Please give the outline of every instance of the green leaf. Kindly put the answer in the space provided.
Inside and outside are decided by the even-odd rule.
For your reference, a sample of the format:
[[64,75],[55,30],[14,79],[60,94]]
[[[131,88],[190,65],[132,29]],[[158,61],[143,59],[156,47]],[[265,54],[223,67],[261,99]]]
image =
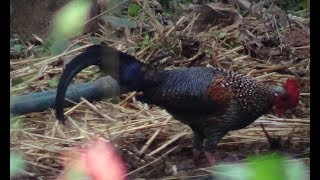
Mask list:
[[56,78],[51,79],[47,80],[48,86],[52,88],[53,88],[57,87],[58,83],[58,79]]
[[149,35],[146,33],[144,36],[144,37],[143,41],[141,45],[141,49],[144,49],[149,43],[149,39],[150,41]]
[[136,17],[140,12],[140,7],[136,4],[132,4],[128,9],[128,15],[133,16],[131,17]]
[[20,171],[25,168],[25,163],[22,157],[23,156],[19,154],[14,152],[10,152],[10,177],[11,177]]

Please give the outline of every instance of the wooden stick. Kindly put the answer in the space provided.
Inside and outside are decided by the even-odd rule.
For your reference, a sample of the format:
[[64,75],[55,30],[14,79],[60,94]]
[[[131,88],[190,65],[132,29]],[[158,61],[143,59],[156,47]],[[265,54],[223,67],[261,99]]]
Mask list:
[[116,120],[103,113],[95,106],[85,99],[81,97],[80,99],[86,104],[93,110],[97,113],[104,118],[105,118],[111,122],[116,122]]
[[[149,146],[150,146],[154,139],[155,139],[162,129],[162,127],[159,127],[156,131],[149,139],[143,147],[139,152],[138,154],[141,155],[144,153],[145,153],[145,152]],[[166,125],[171,118],[171,117],[167,118],[162,124],[162,125]]]
[[130,93],[126,98],[119,103],[117,104],[120,106],[121,106],[127,101],[133,97],[137,94],[136,90],[135,92]]
[[148,154],[146,155],[151,156],[159,152],[163,149],[167,147],[169,145],[177,140],[183,136],[189,134],[185,132],[183,133],[181,133],[177,135],[165,143],[155,150],[151,152]]

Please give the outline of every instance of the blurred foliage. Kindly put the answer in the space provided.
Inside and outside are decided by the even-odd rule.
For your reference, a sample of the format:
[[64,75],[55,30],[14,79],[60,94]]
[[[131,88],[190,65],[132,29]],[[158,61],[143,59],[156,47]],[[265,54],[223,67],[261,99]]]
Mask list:
[[218,180],[268,180],[272,179],[273,180],[306,180],[307,178],[306,172],[306,168],[303,163],[297,160],[290,160],[289,162],[287,157],[274,153],[273,154],[259,155],[250,157],[246,159],[246,163],[242,164],[231,164],[219,165],[213,168],[213,175],[217,175]]
[[273,154],[269,155],[259,156],[249,157],[247,160],[248,164],[248,168],[252,171],[252,178],[258,180],[271,180],[269,179],[278,180],[285,180],[285,162],[285,158],[276,154]]
[[[90,17],[89,18],[90,9],[92,1],[90,0],[73,0],[70,2],[61,9],[54,19],[53,23],[53,27],[48,43],[50,47],[51,51],[54,55],[62,53],[70,44],[69,40],[77,36],[81,35],[84,31],[85,26]],[[121,5],[129,0],[112,0],[108,1],[107,8],[108,14],[121,14],[122,10]],[[140,12],[140,7],[134,4],[128,9],[127,14],[131,16],[137,16]],[[111,21],[119,23],[127,23],[113,18]]]
[[91,178],[87,176],[86,172],[85,172],[79,168],[72,168],[68,170],[66,174],[66,178],[64,179],[69,180],[87,180]]
[[10,177],[14,176],[15,175],[25,168],[25,163],[23,159],[21,154],[14,152],[10,152]]
[[50,37],[51,43],[51,49],[53,53],[53,54],[57,54],[61,53],[66,49],[70,39],[82,34],[85,27],[85,24],[88,19],[89,12],[90,8],[90,0],[73,0],[66,5],[58,12],[53,21],[53,27],[52,32]]
[[14,117],[10,118],[10,132],[12,131],[16,131],[20,129],[24,128],[25,124],[21,118],[19,117]]
[[[12,177],[18,173],[22,170],[25,169],[25,163],[22,154],[17,152],[11,151],[10,152],[10,177]],[[17,117],[13,117],[11,118],[10,119],[10,134],[12,130],[13,131],[18,130],[23,128],[23,126],[21,118]]]
[[53,33],[53,35],[59,37],[61,36],[67,38],[71,38],[73,37],[81,34],[83,29],[89,13],[90,1],[88,0],[74,0],[70,2],[70,3],[66,5],[59,11],[54,20]]

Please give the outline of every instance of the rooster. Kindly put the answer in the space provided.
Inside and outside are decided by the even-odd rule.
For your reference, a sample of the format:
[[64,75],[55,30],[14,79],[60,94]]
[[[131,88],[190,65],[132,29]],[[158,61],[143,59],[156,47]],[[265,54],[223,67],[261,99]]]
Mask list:
[[194,133],[193,144],[193,152],[195,160],[199,157],[200,153],[204,151],[206,158],[210,164],[214,164],[215,159],[212,153],[221,138],[223,138],[229,131],[241,129],[247,126],[263,115],[271,111],[279,115],[283,114],[286,110],[296,107],[299,101],[299,94],[297,82],[293,79],[288,79],[282,86],[266,84],[232,71],[222,69],[213,67],[198,67],[184,68],[169,70],[159,70],[151,67],[143,63],[132,56],[105,45],[94,45],[89,47],[82,53],[75,57],[65,68],[58,84],[56,99],[56,115],[57,119],[64,123],[65,119],[63,111],[64,100],[67,88],[72,79],[82,70],[92,65],[95,65],[118,81],[121,92],[136,91],[141,93],[136,98],[140,101],[159,106],[165,109],[177,120],[190,126]]

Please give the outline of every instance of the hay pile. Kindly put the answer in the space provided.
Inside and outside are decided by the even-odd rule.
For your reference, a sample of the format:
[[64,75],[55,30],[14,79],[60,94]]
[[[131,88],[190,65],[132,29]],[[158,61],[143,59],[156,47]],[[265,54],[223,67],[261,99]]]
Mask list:
[[[262,123],[270,136],[276,138],[281,135],[280,149],[295,158],[303,160],[309,166],[310,127],[309,104],[309,64],[310,60],[309,49],[309,34],[306,23],[291,18],[285,27],[280,27],[279,22],[275,16],[269,17],[266,11],[261,14],[254,13],[246,15],[241,19],[239,14],[225,5],[218,5],[206,6],[204,15],[197,14],[197,7],[188,8],[188,13],[183,13],[175,19],[163,16],[158,16],[145,4],[140,4],[143,10],[139,16],[134,19],[144,23],[147,28],[137,27],[132,29],[121,27],[116,27],[111,24],[101,25],[99,31],[95,35],[100,40],[120,50],[132,54],[146,63],[159,68],[169,68],[199,66],[214,66],[234,70],[262,81],[274,81],[281,84],[289,77],[296,77],[301,88],[300,103],[297,109],[289,112],[282,119],[269,114],[261,117],[247,128],[230,133],[222,139],[217,148],[216,154],[219,162],[238,162],[249,155],[269,151],[269,143],[260,125]],[[15,122],[20,127],[11,129],[10,136],[11,149],[22,151],[25,155],[28,166],[23,175],[28,179],[51,179],[61,172],[61,153],[68,150],[74,146],[90,140],[97,136],[110,140],[116,146],[126,162],[129,170],[129,179],[142,178],[149,179],[153,178],[170,179],[193,177],[198,177],[209,173],[194,166],[192,160],[192,134],[191,129],[175,120],[163,109],[135,101],[134,92],[113,99],[90,103],[84,100],[68,109],[67,113],[69,120],[66,127],[55,121],[54,111],[50,110],[40,113],[33,113],[19,116]],[[22,94],[44,90],[51,89],[50,84],[48,80],[58,78],[64,68],[59,62],[68,60],[73,57],[91,44],[92,36],[86,35],[73,40],[78,47],[54,57],[35,58],[31,55],[24,59],[11,59],[11,81],[30,75],[32,77],[11,88],[11,94]],[[74,82],[76,83],[97,78],[96,67],[90,67],[85,71],[79,74]],[[213,14],[218,10],[231,18],[223,21],[217,21],[205,18]]]

